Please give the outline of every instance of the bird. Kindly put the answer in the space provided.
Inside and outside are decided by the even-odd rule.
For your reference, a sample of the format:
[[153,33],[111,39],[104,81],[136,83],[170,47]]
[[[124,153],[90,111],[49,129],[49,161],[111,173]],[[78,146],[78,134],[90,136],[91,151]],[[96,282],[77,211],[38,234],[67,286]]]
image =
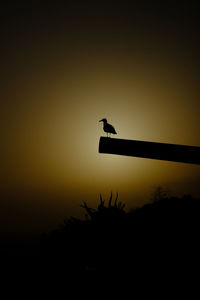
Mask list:
[[117,132],[116,132],[114,127],[110,124],[108,123],[106,118],[101,119],[99,122],[103,122],[103,128],[106,133],[107,133],[107,137],[108,137],[109,132],[111,137],[111,134],[117,134]]

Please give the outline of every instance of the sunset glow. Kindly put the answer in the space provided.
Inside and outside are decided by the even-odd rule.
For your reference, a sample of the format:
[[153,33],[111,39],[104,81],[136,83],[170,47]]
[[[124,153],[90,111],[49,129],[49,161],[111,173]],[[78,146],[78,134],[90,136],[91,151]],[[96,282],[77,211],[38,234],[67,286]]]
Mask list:
[[[58,222],[58,219],[72,213],[81,214],[80,203],[86,199],[95,206],[101,192],[107,198],[110,191],[119,192],[120,199],[126,199],[128,208],[143,204],[157,186],[161,185],[179,195],[191,193],[195,196],[200,196],[199,180],[200,172],[199,166],[129,157],[98,154],[98,145],[100,136],[105,134],[99,119],[106,118],[114,125],[119,138],[200,146],[199,99],[198,65],[199,53],[198,35],[191,24],[187,23],[187,13],[176,13],[170,24],[164,16],[155,19],[154,11],[148,18],[143,10],[135,9],[141,13],[132,18],[128,9],[121,12],[120,8],[110,9],[104,17],[101,9],[90,15],[87,7],[73,7],[66,9],[66,15],[60,7],[55,11],[50,9],[49,14],[42,8],[33,8],[32,22],[27,11],[23,11],[18,7],[13,7],[4,22],[3,60],[1,66],[1,72],[3,79],[3,87],[1,91],[1,156],[2,160],[0,186],[2,199],[10,198],[10,206],[20,207],[28,194],[33,195],[27,200],[32,208],[33,217],[49,212],[49,224]],[[14,222],[21,228],[18,218]],[[17,11],[13,20],[12,10]],[[39,195],[39,200],[35,200],[34,195]],[[59,213],[54,218],[54,211]],[[15,200],[12,195],[18,195]]]

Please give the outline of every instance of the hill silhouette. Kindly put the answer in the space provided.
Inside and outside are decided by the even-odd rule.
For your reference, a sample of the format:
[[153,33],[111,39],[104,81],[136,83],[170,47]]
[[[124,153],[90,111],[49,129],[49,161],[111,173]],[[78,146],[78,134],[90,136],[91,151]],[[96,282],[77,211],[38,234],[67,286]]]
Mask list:
[[199,254],[199,247],[198,242],[200,221],[199,216],[200,199],[196,199],[189,195],[186,195],[181,198],[175,197],[170,197],[165,193],[159,192],[159,189],[152,202],[141,207],[127,212],[124,209],[125,204],[118,200],[118,196],[113,200],[111,195],[108,203],[100,197],[100,203],[96,209],[91,208],[84,202],[82,206],[86,213],[85,220],[73,218],[64,221],[63,225],[51,232],[42,236],[41,241],[41,256],[45,259],[53,261],[67,268],[66,270],[104,272],[126,271],[135,272],[140,268],[161,270],[170,269],[179,272],[195,264]]

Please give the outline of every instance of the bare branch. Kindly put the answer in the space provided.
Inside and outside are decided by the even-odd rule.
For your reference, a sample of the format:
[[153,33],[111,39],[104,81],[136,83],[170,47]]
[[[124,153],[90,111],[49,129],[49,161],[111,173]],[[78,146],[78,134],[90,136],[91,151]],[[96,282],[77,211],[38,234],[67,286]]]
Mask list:
[[118,192],[117,192],[115,201],[114,206],[117,206],[118,194]]
[[111,207],[112,197],[112,191],[110,197],[108,207]]

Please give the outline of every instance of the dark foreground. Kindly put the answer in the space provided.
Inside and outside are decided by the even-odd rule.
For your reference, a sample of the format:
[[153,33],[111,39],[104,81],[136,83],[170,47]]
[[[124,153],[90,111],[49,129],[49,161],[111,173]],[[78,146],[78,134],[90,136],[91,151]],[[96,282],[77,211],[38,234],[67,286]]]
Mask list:
[[199,236],[200,220],[199,216],[200,208],[200,199],[195,199],[191,196],[185,196],[181,198],[171,197],[164,195],[157,195],[152,203],[143,206],[128,212],[124,210],[124,204],[111,197],[105,202],[102,198],[96,209],[89,208],[86,202],[82,205],[86,213],[84,220],[74,218],[64,221],[63,225],[51,232],[47,233],[41,235],[39,243],[35,243],[29,244],[18,241],[7,243],[2,242],[0,246],[1,264],[5,264],[7,270],[10,270],[8,266],[19,265],[15,270],[19,270],[24,263],[27,271],[34,267],[38,269],[40,274],[59,274],[60,271],[66,274],[101,274],[131,274],[136,276],[140,274],[151,276],[156,272],[158,277],[168,272],[172,275],[176,277],[182,276],[187,278],[195,274],[199,267]]
[[200,220],[199,215],[200,199],[195,199],[190,196],[184,196],[183,198],[167,197],[160,197],[153,202],[142,207],[129,212],[124,212],[124,205],[116,200],[112,201],[111,197],[107,204],[101,199],[97,209],[89,208],[85,202],[83,206],[86,212],[86,219],[84,220],[73,218],[64,222],[63,226],[47,234],[42,236],[41,241],[40,256],[43,261],[48,261],[63,268],[67,271],[86,272],[84,271],[94,272],[113,273],[126,271],[134,273],[138,270],[150,271],[155,270],[162,273],[168,270],[173,274],[191,271],[198,265],[199,257],[199,236]]

